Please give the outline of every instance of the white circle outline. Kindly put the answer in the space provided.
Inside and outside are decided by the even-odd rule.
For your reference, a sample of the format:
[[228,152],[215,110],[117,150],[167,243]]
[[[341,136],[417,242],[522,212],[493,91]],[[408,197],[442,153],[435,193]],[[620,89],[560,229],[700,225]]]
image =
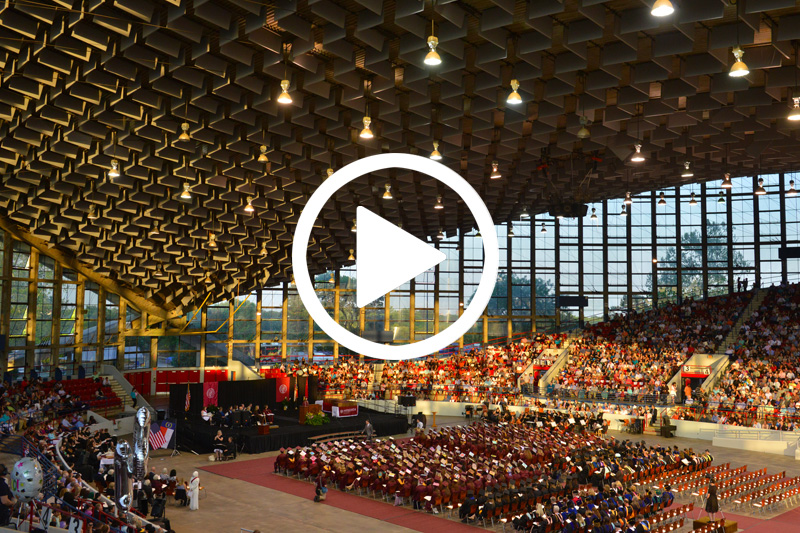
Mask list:
[[[314,192],[301,212],[293,237],[292,264],[296,289],[307,311],[325,333],[338,343],[362,355],[387,360],[400,360],[416,358],[435,353],[456,341],[474,325],[488,305],[494,289],[499,269],[499,248],[496,231],[491,215],[479,195],[466,180],[448,167],[424,157],[408,154],[398,154],[384,153],[357,160],[336,171]],[[447,185],[461,197],[474,216],[482,237],[485,258],[480,282],[472,300],[458,319],[443,331],[431,337],[409,344],[394,346],[372,342],[347,330],[336,322],[323,307],[315,292],[308,270],[307,259],[308,242],[315,222],[328,199],[343,186],[367,173],[383,170],[388,168],[398,168],[423,173]]]

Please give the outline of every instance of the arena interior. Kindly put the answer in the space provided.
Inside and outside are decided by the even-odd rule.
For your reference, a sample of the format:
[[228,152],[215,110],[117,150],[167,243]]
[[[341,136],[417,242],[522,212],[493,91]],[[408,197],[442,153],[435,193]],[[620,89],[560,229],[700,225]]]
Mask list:
[[7,0],[0,9],[0,438],[0,531],[91,533],[334,531],[394,532],[665,533],[800,533],[800,202],[800,0]]

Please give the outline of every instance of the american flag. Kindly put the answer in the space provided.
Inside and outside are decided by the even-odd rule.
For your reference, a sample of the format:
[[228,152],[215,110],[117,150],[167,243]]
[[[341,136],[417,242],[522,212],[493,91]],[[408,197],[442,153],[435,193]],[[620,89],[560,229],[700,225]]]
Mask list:
[[190,393],[189,385],[187,382],[187,391],[185,403],[185,411],[189,411],[190,409],[191,394]]
[[149,439],[150,448],[154,450],[167,447],[169,442],[170,441],[174,430],[164,426],[156,422],[151,425],[151,429]]

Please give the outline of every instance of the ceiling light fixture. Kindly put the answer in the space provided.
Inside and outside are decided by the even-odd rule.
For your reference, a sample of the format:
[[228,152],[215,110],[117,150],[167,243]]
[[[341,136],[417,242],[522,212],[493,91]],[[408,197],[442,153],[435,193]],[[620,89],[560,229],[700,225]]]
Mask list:
[[732,52],[736,60],[732,66],[729,72],[729,76],[734,77],[741,77],[746,76],[750,73],[748,67],[743,61],[744,52],[738,45],[733,48]]
[[438,233],[436,237],[437,237],[438,240],[442,240],[446,237],[445,236],[442,229],[440,228]]
[[789,183],[790,187],[786,194],[791,197],[796,196],[797,192],[795,188],[795,184],[794,180],[790,180]]
[[187,122],[183,122],[181,125],[181,131],[182,131],[179,136],[178,140],[184,142],[190,141],[191,139],[189,132],[190,124]]
[[370,128],[371,122],[372,121],[368,113],[363,119],[363,123],[364,127],[361,131],[359,136],[364,139],[370,139],[375,136]]
[[109,171],[108,172],[108,177],[114,179],[114,178],[118,178],[120,175],[119,167],[119,163],[117,159],[112,159],[111,162],[111,167]]
[[529,219],[530,217],[530,215],[527,207],[523,207],[523,210],[521,214],[520,215],[520,219]]
[[692,192],[690,197],[689,206],[693,207],[697,205],[696,197],[694,192]]
[[725,173],[724,176],[723,181],[721,185],[721,188],[726,189],[731,189],[732,187],[732,183],[730,175],[730,173]]
[[596,208],[592,208],[591,213],[590,220],[591,220],[596,224],[598,221],[598,217],[596,213]]
[[208,248],[217,248],[216,237],[215,233],[209,231],[209,235],[207,245]]
[[268,255],[268,251],[266,245],[266,243],[262,243],[261,254],[264,258],[265,257]]
[[517,105],[522,103],[522,99],[518,91],[520,85],[517,79],[512,79],[510,83],[511,89],[512,87],[512,92],[508,95],[507,100],[507,104]]
[[287,79],[283,79],[280,84],[282,91],[278,97],[277,101],[282,104],[291,104],[293,101],[291,96],[288,91],[290,85],[290,81]]
[[438,149],[439,145],[439,141],[433,141],[433,150],[430,155],[429,158],[433,160],[438,161],[442,159],[442,155],[439,151]]
[[434,20],[431,20],[431,35],[427,38],[427,43],[429,50],[424,59],[424,63],[429,66],[439,66],[442,62],[440,54],[436,51],[439,41],[435,34]]
[[333,284],[335,284],[335,273],[333,272],[331,272],[330,277],[328,281],[328,283]]
[[391,186],[388,182],[385,185],[385,191],[383,194],[382,198],[385,200],[392,200],[393,198],[391,191]]
[[638,143],[634,145],[635,149],[635,153],[631,156],[631,161],[636,163],[645,161],[645,157],[644,157],[641,152],[642,144]]
[[445,208],[444,207],[442,201],[442,196],[441,195],[437,196],[437,201],[434,207],[434,209],[440,210]]
[[540,233],[547,233],[547,231],[544,221],[541,225],[541,228]]
[[252,203],[252,197],[248,196],[247,201],[247,203],[244,209],[244,211],[248,213],[252,213],[254,210]]
[[357,231],[357,224],[356,219],[353,219],[353,224],[351,228],[351,232],[356,233]]
[[664,17],[673,14],[675,10],[673,5],[670,0],[656,0],[651,10],[651,15],[658,17]]
[[693,172],[690,168],[690,162],[685,160],[684,165],[684,169],[680,176],[683,178],[690,178],[694,176]]
[[93,206],[91,206],[87,218],[89,220],[95,220],[99,218],[99,216],[97,212]]
[[190,186],[188,182],[184,182],[183,186],[183,190],[180,195],[180,198],[186,200],[191,199],[192,197],[190,190]]
[[666,206],[667,204],[665,197],[665,193],[663,192],[661,192],[659,196],[658,206]]
[[334,174],[334,169],[329,167],[326,171],[326,177],[329,178]]
[[723,204],[726,202],[725,198],[724,191],[719,191],[718,198],[718,202],[716,203]]
[[149,230],[148,235],[148,236],[153,237],[159,235],[159,225],[158,221],[155,221],[153,227]]
[[261,145],[260,150],[260,154],[258,157],[257,161],[260,163],[267,163],[269,160],[267,155],[266,154],[267,150],[267,146],[265,145]]
[[759,178],[757,182],[757,187],[754,194],[760,196],[765,195],[768,193],[767,192],[763,186],[764,182],[764,178]]
[[587,126],[589,122],[587,116],[581,116],[580,119],[581,127],[576,134],[579,139],[586,139],[590,137],[591,133]]
[[509,224],[509,228],[507,236],[512,239],[515,235],[513,229],[513,225],[511,224]]
[[800,97],[796,96],[792,97],[793,103],[793,107],[788,116],[788,120],[793,121],[800,121]]
[[632,203],[631,193],[630,192],[626,192],[624,203],[626,205],[632,205],[633,201]]
[[501,173],[500,173],[498,168],[499,164],[496,160],[492,162],[492,171],[490,175],[490,179],[498,179],[502,177]]
[[348,261],[355,261],[354,250],[355,249],[349,249],[349,252]]
[[628,213],[627,212],[626,207],[623,203],[622,208],[620,215],[622,217],[627,217]]

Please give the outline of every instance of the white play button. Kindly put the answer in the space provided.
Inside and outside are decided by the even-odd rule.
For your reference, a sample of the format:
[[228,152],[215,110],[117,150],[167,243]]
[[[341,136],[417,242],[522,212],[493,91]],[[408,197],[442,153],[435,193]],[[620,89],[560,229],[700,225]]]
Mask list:
[[437,265],[446,259],[447,255],[363,207],[357,207],[356,217],[357,233],[356,237],[357,251],[356,274],[356,302],[358,307],[362,308],[420,274]]

